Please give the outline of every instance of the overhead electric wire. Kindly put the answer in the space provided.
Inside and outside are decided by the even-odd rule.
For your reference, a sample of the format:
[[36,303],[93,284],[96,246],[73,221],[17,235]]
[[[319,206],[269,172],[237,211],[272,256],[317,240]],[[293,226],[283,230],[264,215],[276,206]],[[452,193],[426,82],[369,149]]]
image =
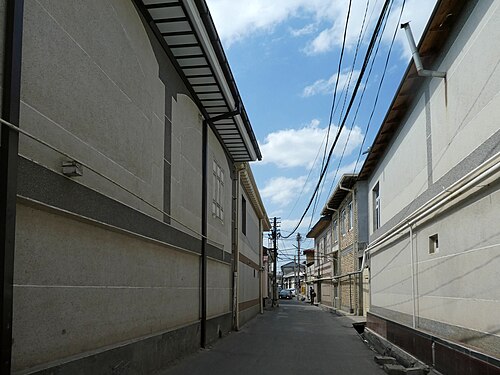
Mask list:
[[299,221],[299,222],[290,235],[284,238],[290,237],[298,229],[309,209],[316,195],[327,170],[334,149],[338,141],[341,132],[344,127],[353,104],[367,66],[380,30],[380,28],[385,17],[390,0],[386,0],[383,7],[370,41],[360,73],[353,91],[353,93],[346,111],[344,118],[341,123],[335,139],[330,149],[327,160],[323,169],[321,172],[318,182],[311,198]]
[[[344,94],[339,97],[339,103],[343,95],[344,99],[342,109],[340,113],[340,119],[344,111],[347,98],[349,91],[350,85],[354,70],[357,59],[358,54],[362,39],[365,29],[364,29],[367,13],[369,8],[370,0],[367,0],[363,17],[362,23],[358,37],[355,52],[351,66],[351,69],[349,73],[348,79],[345,83],[342,91]],[[320,189],[320,193],[316,197],[316,201],[311,215],[311,219],[309,225],[308,230],[311,228],[316,208],[317,203],[322,193],[325,182],[326,184],[326,179],[325,179]],[[351,134],[352,126],[351,127],[344,148],[342,155],[343,156],[345,150]],[[332,186],[329,191],[328,196],[331,194]],[[335,176],[331,184],[333,185],[335,178]],[[337,79],[338,81],[338,74]],[[335,101],[335,94],[334,99]]]
[[352,120],[350,129],[343,149],[336,169],[333,177],[331,186],[329,191],[331,195],[333,189],[338,172],[339,172],[346,149],[359,112],[366,90],[367,84],[372,72],[373,68],[379,49],[388,21],[390,13],[394,0],[391,0],[388,13],[383,26],[380,35],[375,52],[371,61],[369,70],[367,75],[366,82],[362,89],[359,101],[356,109],[355,114]]
[[385,63],[381,80],[378,87],[377,92],[373,106],[367,125],[365,132],[354,168],[353,173],[354,174],[363,151],[363,146],[370,128],[371,121],[373,117],[378,101],[382,85],[384,80],[388,65],[392,50],[400,23],[403,11],[405,6],[406,0],[403,0],[400,13],[398,20],[391,42],[387,57]]
[[[370,1],[368,0],[366,4],[365,10],[361,27],[356,46],[353,62],[351,66],[351,70],[349,74],[348,79],[344,85],[343,91],[346,95],[343,95],[344,99],[342,107],[340,114],[339,119],[341,119],[344,111],[351,82],[354,69],[356,63],[360,45],[364,35],[364,27],[367,13],[369,6]],[[339,97],[339,102],[342,97],[343,96]]]
[[[328,147],[329,136],[333,119],[333,116],[338,87],[344,54],[348,28],[351,11],[352,0],[349,1],[346,19],[343,36],[343,38],[337,71],[337,75],[334,89],[333,96],[332,105],[329,118],[325,145],[322,159],[321,168],[323,168],[325,163],[326,154]],[[313,208],[313,211],[311,215],[311,219],[309,225],[308,230],[311,228],[312,222],[319,198],[321,194],[317,194]]]
[[317,160],[320,154],[323,143],[325,141],[325,137],[324,137],[322,142],[311,167],[310,167],[308,175],[302,187],[301,191],[288,215],[286,219],[290,218],[291,215],[302,195],[306,187],[313,170]]

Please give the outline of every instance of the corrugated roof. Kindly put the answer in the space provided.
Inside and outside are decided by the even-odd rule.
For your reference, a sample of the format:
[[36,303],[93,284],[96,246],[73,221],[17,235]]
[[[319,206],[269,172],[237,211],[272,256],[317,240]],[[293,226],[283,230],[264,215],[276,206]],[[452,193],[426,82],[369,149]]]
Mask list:
[[205,0],[134,0],[172,61],[174,65],[188,87],[204,116],[233,160],[237,162],[253,161],[261,158],[261,153],[245,109],[207,6]]

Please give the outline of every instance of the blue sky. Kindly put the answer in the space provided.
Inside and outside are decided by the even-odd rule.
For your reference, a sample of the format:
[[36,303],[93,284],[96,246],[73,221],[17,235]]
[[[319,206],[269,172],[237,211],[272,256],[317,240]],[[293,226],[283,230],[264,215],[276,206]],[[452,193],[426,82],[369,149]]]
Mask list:
[[[287,235],[297,224],[311,196],[319,176],[337,73],[349,0],[247,0],[243,2],[231,0],[207,0],[211,12],[263,155],[263,161],[251,164],[268,215],[281,217],[282,234]],[[410,59],[406,37],[398,22],[403,0],[394,0],[369,79],[363,81],[364,95],[360,101],[361,88],[350,116],[336,146],[315,210],[310,210],[298,230],[303,237],[319,218],[320,213],[338,178],[343,173],[352,173],[364,138],[363,152],[371,145]],[[374,27],[384,0],[352,0],[344,57],[339,76],[336,107],[331,126],[330,141],[335,137],[340,121],[342,104],[347,91],[346,84],[351,76],[351,90],[354,85]],[[437,0],[405,0],[401,22],[410,21],[417,43]],[[378,101],[368,131],[367,126],[392,39],[396,28],[397,32]],[[282,263],[287,260],[285,254],[292,253],[295,235],[289,240],[281,240],[279,246],[283,251]],[[366,9],[366,16],[357,61],[353,64],[356,47]],[[302,248],[313,247],[312,240],[302,242]],[[361,167],[363,159],[362,155],[357,168]],[[354,116],[359,103],[358,115]]]

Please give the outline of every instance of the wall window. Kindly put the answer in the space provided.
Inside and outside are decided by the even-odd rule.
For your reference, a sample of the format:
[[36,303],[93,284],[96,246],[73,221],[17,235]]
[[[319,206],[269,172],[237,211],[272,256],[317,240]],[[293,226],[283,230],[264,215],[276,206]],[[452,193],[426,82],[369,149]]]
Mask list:
[[336,218],[333,222],[332,229],[332,234],[333,242],[334,244],[338,242],[338,224]]
[[224,191],[224,172],[222,168],[218,164],[214,159],[213,166],[213,191],[212,212],[212,216],[219,218],[222,222],[224,219],[224,209],[223,205]]
[[349,232],[353,227],[353,210],[352,201],[348,204],[347,209],[347,221],[348,219],[347,228]]
[[333,267],[333,274],[335,275],[339,275],[339,269],[338,256],[338,252],[335,252],[332,257]]
[[379,184],[378,181],[372,191],[373,203],[373,226],[374,230],[380,228],[381,222],[381,217],[380,213],[381,209],[380,204],[380,199]]
[[319,262],[321,265],[324,261],[325,242],[325,241],[324,237],[323,239],[322,237],[319,244]]
[[435,234],[429,237],[429,254],[433,254],[439,252],[439,243],[438,234]]
[[246,234],[246,221],[247,214],[246,205],[246,201],[244,197],[242,196],[241,217],[241,226],[242,232],[245,236]]
[[328,232],[326,238],[325,253],[329,253],[331,250],[331,234],[332,233]]
[[344,207],[341,212],[340,217],[340,226],[341,234],[344,235],[346,234],[346,208]]

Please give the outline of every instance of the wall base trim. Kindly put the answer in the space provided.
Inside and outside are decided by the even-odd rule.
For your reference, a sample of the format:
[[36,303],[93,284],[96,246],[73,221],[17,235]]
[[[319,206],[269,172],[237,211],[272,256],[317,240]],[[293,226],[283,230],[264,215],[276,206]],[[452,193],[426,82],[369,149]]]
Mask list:
[[481,353],[459,344],[417,329],[393,321],[372,312],[368,312],[367,317],[367,329],[374,332],[394,345],[440,372],[444,374],[464,375],[483,374],[493,375],[494,374],[500,374],[500,360],[491,356]]
[[145,374],[164,369],[175,360],[198,350],[200,341],[200,323],[196,322],[182,327],[156,334],[150,335],[120,343],[114,346],[110,346],[93,351],[70,357],[62,360],[15,372],[15,375],[35,374],[40,375],[61,375],[65,374],[72,375],[79,375],[90,374],[101,375],[118,373],[123,374]]

